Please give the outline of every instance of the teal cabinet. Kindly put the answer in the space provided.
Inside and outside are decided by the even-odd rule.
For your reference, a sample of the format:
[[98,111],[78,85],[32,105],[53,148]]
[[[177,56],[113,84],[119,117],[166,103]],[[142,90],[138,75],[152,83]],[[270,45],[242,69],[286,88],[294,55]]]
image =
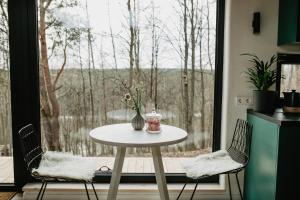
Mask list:
[[300,42],[300,0],[280,0],[279,2],[279,6],[278,27],[278,45],[291,44],[296,44]]
[[250,154],[250,159],[247,167],[245,171],[244,194],[246,200],[257,200],[300,199],[299,187],[300,175],[300,166],[299,162],[300,154],[300,115],[293,115],[287,116],[282,113],[282,111],[279,111],[271,115],[267,115],[250,111],[248,110],[247,119],[253,127]]

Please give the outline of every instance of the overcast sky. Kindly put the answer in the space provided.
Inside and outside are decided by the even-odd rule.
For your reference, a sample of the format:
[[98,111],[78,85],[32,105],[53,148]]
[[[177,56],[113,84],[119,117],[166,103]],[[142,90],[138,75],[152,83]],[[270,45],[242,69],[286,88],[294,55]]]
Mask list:
[[[94,56],[97,64],[96,68],[100,68],[100,52],[102,51],[105,56],[104,62],[105,68],[111,68],[114,66],[113,57],[113,52],[111,40],[109,36],[110,30],[110,24],[115,38],[117,58],[119,68],[127,68],[129,65],[126,39],[129,35],[128,24],[127,0],[87,0],[88,10],[88,18],[85,10],[86,0],[81,0],[81,7],[75,8],[54,10],[54,15],[60,20],[64,22],[64,26],[69,27],[91,27],[95,40],[93,44],[94,50]],[[149,68],[151,55],[151,30],[148,26],[152,11],[151,6],[152,2],[155,6],[155,15],[161,22],[157,25],[162,28],[159,31],[161,35],[160,45],[159,64],[159,68],[181,68],[181,61],[178,52],[178,43],[180,24],[181,19],[178,15],[179,5],[177,0],[136,0],[139,2],[140,12],[139,17],[141,33],[141,46],[140,59],[142,68]],[[210,0],[210,22],[211,27],[215,28],[215,13],[216,11],[215,0]],[[78,68],[78,60],[76,56],[72,57],[69,56],[67,63],[68,68]],[[51,68],[58,68],[61,61],[61,56],[51,58],[50,63]],[[214,43],[215,32],[211,31],[211,52],[212,58],[214,61],[214,51],[215,41]],[[86,51],[82,50],[83,62],[87,63],[87,54],[87,45],[83,41],[82,48]],[[208,61],[206,48],[204,46],[203,54],[204,62]],[[68,53],[75,55],[77,52],[77,48],[68,49]],[[206,0],[198,0],[202,3],[206,3]],[[173,44],[171,46],[170,39]],[[204,41],[203,46],[206,44]]]

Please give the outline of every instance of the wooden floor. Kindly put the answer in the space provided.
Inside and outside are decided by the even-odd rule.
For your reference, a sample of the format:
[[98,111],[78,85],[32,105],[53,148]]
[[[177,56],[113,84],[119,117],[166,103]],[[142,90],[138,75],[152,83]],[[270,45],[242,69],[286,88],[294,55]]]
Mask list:
[[[153,161],[151,157],[125,157],[125,159],[123,167],[122,172],[127,173],[154,173],[154,170]],[[13,181],[13,161],[12,157],[0,157],[0,183],[12,183]],[[182,161],[189,159],[190,158],[163,157],[165,158],[163,158],[164,169],[166,173],[183,173],[183,170],[181,164]],[[113,167],[114,159],[114,157],[99,157],[101,158],[93,157],[89,157],[89,159],[91,159],[95,160],[95,165],[98,167],[105,165],[111,168]]]

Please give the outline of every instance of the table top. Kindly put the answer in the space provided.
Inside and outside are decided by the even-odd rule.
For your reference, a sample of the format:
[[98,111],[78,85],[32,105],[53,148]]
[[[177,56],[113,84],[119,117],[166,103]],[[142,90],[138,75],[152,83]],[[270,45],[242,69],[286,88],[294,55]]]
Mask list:
[[93,129],[89,134],[93,141],[100,143],[114,146],[137,147],[144,147],[161,146],[173,144],[181,142],[187,138],[187,133],[182,129],[173,126],[165,125],[161,125],[161,133],[149,133],[144,130],[139,131],[135,131],[132,127],[130,123],[123,123],[121,124],[116,124],[103,126]]

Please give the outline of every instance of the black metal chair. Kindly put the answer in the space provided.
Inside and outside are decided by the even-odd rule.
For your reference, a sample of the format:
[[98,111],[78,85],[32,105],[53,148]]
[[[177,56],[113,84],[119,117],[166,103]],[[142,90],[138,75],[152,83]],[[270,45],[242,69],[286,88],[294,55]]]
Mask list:
[[184,185],[177,198],[177,200],[179,199],[187,184],[188,183],[196,180],[196,183],[192,194],[190,199],[192,200],[194,196],[197,187],[200,179],[205,178],[216,175],[227,174],[228,182],[229,186],[230,198],[232,200],[232,196],[230,178],[230,174],[235,174],[236,179],[238,186],[240,196],[242,200],[243,200],[243,196],[241,190],[239,181],[238,177],[238,173],[244,169],[247,165],[250,157],[250,151],[251,139],[252,127],[247,121],[240,119],[238,119],[236,123],[235,129],[231,144],[227,150],[228,154],[231,158],[233,160],[241,164],[241,167],[210,175],[204,175],[200,177],[195,178],[191,178],[187,177],[187,179]]
[[93,184],[92,180],[90,181],[85,180],[81,179],[66,177],[54,175],[52,176],[44,176],[37,173],[33,173],[33,170],[38,168],[42,160],[44,153],[38,142],[35,127],[31,124],[29,124],[19,130],[19,138],[21,146],[21,150],[24,157],[24,160],[28,170],[32,176],[34,178],[42,181],[42,184],[36,199],[43,199],[43,198],[48,182],[64,181],[71,182],[80,182],[84,184],[86,192],[87,198],[90,199],[89,193],[87,189],[87,182],[91,183],[93,190],[97,200],[98,200],[98,197]]

